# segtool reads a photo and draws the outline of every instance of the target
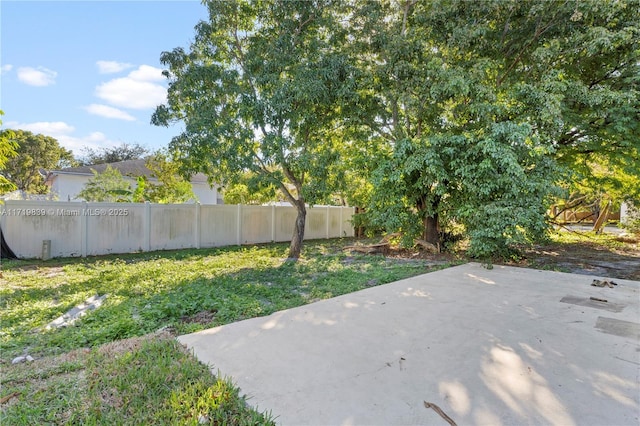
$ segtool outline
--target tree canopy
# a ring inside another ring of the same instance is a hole
[[[16,149],[17,143],[13,140],[14,134],[10,131],[0,132],[0,194],[2,194],[16,189],[16,187],[5,175],[5,171],[6,165],[9,160],[17,155]],[[5,113],[0,109],[0,117]],[[0,119],[0,125],[2,122]]]
[[[578,180],[628,198],[638,197],[637,181],[640,147],[640,0],[566,2],[562,1],[528,2],[513,0],[467,2],[455,0],[414,1],[236,1],[206,1],[210,20],[197,24],[195,40],[188,51],[178,48],[161,55],[169,82],[168,103],[156,109],[151,122],[160,125],[182,120],[186,130],[172,141],[171,150],[187,171],[201,171],[226,186],[248,172],[277,187],[299,211],[289,256],[297,257],[304,230],[305,204],[326,200],[332,193],[367,205],[366,221],[392,232],[401,231],[408,243],[419,237],[437,246],[450,229],[463,229],[470,238],[470,254],[484,257],[508,253],[513,244],[532,241],[545,234],[548,224],[545,213],[553,198],[565,195]]]
[[[83,188],[78,194],[77,198],[92,202],[132,202],[141,200],[134,200],[135,196],[135,192],[130,182],[123,177],[119,170],[115,169],[108,165],[102,173],[92,170],[94,176],[85,184]],[[145,187],[142,184],[141,188]]]
[[[145,178],[144,190],[142,192],[142,197],[146,201],[157,203],[182,203],[191,200],[198,200],[193,191],[191,183],[180,176],[178,164],[170,160],[166,153],[159,151],[148,157],[145,164],[152,173],[152,176],[157,179],[158,183],[151,182]]]
[[[149,152],[146,148],[138,144],[128,144],[124,142],[117,146],[95,149],[87,147],[83,148],[83,156],[80,162],[84,165],[91,165],[120,162],[123,161],[141,159],[145,157]]]
[[[51,170],[67,167],[75,164],[72,152],[60,146],[56,138],[21,130],[4,130],[0,132],[0,137],[9,141],[15,148],[16,155],[9,159],[6,163],[3,175],[19,189],[28,193],[41,194],[47,193],[49,189],[45,184],[44,174]]]
[[[169,78],[168,103],[157,108],[152,118],[153,124],[166,125],[173,121],[183,120],[185,131],[171,141],[170,148],[187,170],[204,172],[214,180],[225,185],[238,180],[248,171],[277,187],[298,212],[289,253],[290,258],[299,258],[306,220],[306,203],[313,204],[324,197],[340,179],[336,168],[340,142],[333,134],[341,110],[352,94],[351,66],[337,47],[346,34],[340,24],[343,2],[326,0],[308,1],[245,1],[235,2],[212,0],[204,2],[209,10],[209,21],[197,24],[195,39],[187,52],[181,47],[162,54],[161,61],[169,68],[163,73]]]
[[[553,188],[579,164],[586,165],[596,155],[614,162],[637,165],[639,97],[638,2],[517,2],[408,1],[399,3],[362,2],[352,22],[360,35],[355,52],[369,72],[360,87],[375,109],[374,119],[365,122],[371,138],[383,139],[382,150],[385,157],[371,175],[374,185],[369,214],[374,223],[437,243],[448,223],[462,224],[470,237],[472,254],[483,256],[503,252],[513,243],[528,241],[545,233],[545,211],[551,197],[560,193]]]
[[[157,183],[144,176],[135,176],[135,185],[128,179],[122,175],[119,170],[108,165],[101,174],[92,169],[94,175],[85,185],[77,197],[87,201],[100,202],[148,202],[165,204],[170,203],[181,203],[192,200],[197,200],[190,182],[182,178],[178,173],[178,168],[176,163],[169,160],[164,152],[159,151],[148,157],[145,163],[146,167],[151,171],[151,176],[157,180]]]
[[[277,197],[278,190],[273,183],[267,183],[258,175],[248,172],[232,183],[222,189],[223,198],[225,204],[255,204],[259,205],[274,202],[281,201],[282,197]]]

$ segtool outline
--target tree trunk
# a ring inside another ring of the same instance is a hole
[[[436,197],[432,202],[431,209],[427,209],[427,201],[425,197],[419,199],[416,205],[418,211],[422,213],[423,231],[422,239],[427,242],[434,245],[436,248],[440,249],[439,220],[437,209],[440,201],[440,197]],[[435,212],[430,216],[425,212],[430,210]]]
[[[294,230],[289,250],[288,258],[293,259],[298,259],[300,256],[303,241],[304,237],[306,218],[306,208],[303,200],[300,200],[294,204],[297,211],[297,215],[295,223]]]
[[[438,215],[437,213],[432,216],[425,216],[423,220],[423,238],[426,242],[430,243],[439,248],[440,238],[438,226]]]

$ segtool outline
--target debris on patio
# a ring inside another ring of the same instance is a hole
[[[614,281],[604,280],[600,280],[594,279],[591,285],[593,286],[600,287],[606,287],[613,288],[618,285]]]

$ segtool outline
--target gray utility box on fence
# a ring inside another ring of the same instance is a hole
[[[43,240],[42,245],[42,257],[41,255],[42,260],[49,260],[51,257],[51,240]]]

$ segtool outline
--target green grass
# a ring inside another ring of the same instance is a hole
[[[163,328],[175,334],[183,334],[258,316],[409,277],[447,266],[418,259],[397,259],[380,256],[347,254],[340,249],[353,240],[306,242],[302,258],[296,262],[286,261],[287,244],[144,253],[81,259],[57,259],[49,261],[3,261],[3,276],[0,280],[0,398],[19,393],[3,405],[0,424],[197,424],[198,419],[214,424],[272,424],[271,418],[250,409],[231,383],[206,373],[207,367],[197,362],[172,339],[154,332]],[[103,305],[70,327],[52,330],[44,329],[48,323],[91,296],[108,294]],[[37,360],[29,365],[10,365],[11,359],[27,351]],[[102,345],[133,337],[131,347],[121,344],[118,351]]]
[[[83,347],[91,347],[116,340],[143,335],[163,327],[171,327],[181,334],[258,316],[362,289],[373,284],[378,285],[432,270],[424,260],[409,261],[368,255],[349,256],[340,249],[347,241],[307,243],[303,256],[297,263],[285,260],[287,246],[282,244],[203,250],[191,250],[124,255],[84,259],[67,259],[48,261],[19,261],[5,262],[0,296],[1,320],[0,348],[3,358],[21,354],[26,347],[33,356],[52,355]],[[71,327],[50,331],[43,329],[48,323],[91,296],[108,294],[104,305]]]
[[[239,395],[238,389],[227,379],[216,379],[203,364],[199,363],[183,349],[171,335],[161,333],[114,343],[91,350],[73,351],[62,356],[41,359],[33,363],[13,366],[2,374],[2,394],[16,395],[7,402],[0,415],[0,423],[10,425],[59,424],[90,424],[113,425],[167,424],[197,425],[200,420],[210,424],[241,425],[274,424],[271,415],[259,413],[249,408],[245,399]]]
[[[624,251],[636,249],[633,242],[636,238],[630,237],[626,241],[624,237],[609,233],[602,233],[598,234],[592,231],[572,231],[562,229],[550,234],[550,238],[551,242],[561,245],[581,244],[611,250],[620,250]]]

